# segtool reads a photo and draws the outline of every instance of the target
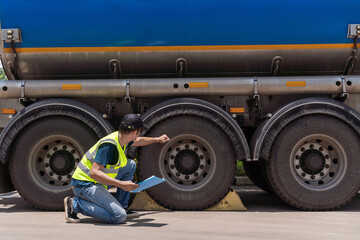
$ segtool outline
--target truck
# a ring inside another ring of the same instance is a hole
[[[344,206],[358,193],[360,186],[360,73],[358,46],[360,0],[313,0],[291,1],[186,0],[180,1],[158,0],[77,0],[49,1],[1,0],[0,5],[1,37],[1,61],[8,79],[0,81],[0,188],[2,192],[16,189],[26,201],[38,208],[48,210],[62,210],[62,198],[72,194],[69,184],[74,170],[84,154],[97,140],[118,129],[119,122],[126,113],[139,114],[150,129],[143,132],[143,136],[157,136],[164,133],[172,139],[164,145],[156,144],[137,149],[130,148],[127,153],[138,160],[138,175],[141,180],[153,175],[164,178],[166,182],[147,190],[151,198],[164,207],[176,210],[203,210],[219,202],[229,191],[234,180],[237,161],[242,161],[248,176],[256,185],[294,207],[303,210],[330,210]]]

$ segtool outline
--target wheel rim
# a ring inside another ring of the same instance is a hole
[[[330,136],[319,134],[315,134],[306,137],[300,140],[293,149],[291,153],[291,166],[292,174],[297,181],[305,188],[315,191],[323,191],[334,187],[344,178],[347,167],[347,158],[344,150],[340,143]]]
[[[182,191],[193,191],[198,189],[209,182],[214,174],[216,166],[216,158],[213,149],[208,142],[198,136],[190,134],[184,134],[173,138],[163,147],[160,156],[159,168],[162,175],[167,181],[167,183],[173,187]]]
[[[35,145],[30,155],[30,169],[33,180],[37,182],[39,186],[52,191],[62,191],[68,189],[68,186],[71,180],[72,175],[81,159],[83,153],[80,146],[76,142],[75,140],[63,135],[54,135],[43,139]]]

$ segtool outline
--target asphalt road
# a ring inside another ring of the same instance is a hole
[[[142,239],[146,240],[153,239],[272,239],[281,240],[308,239],[343,240],[360,239],[360,194],[349,204],[341,209],[335,211],[313,212],[299,211],[288,206],[275,197],[252,186],[238,186],[234,187],[248,210],[236,212],[211,212],[207,211],[189,212],[176,211],[162,212],[156,212],[144,211],[140,212],[140,218],[129,220],[125,224],[115,225],[105,224],[93,219],[81,215],[82,223],[76,224],[65,223],[64,212],[52,212],[40,211],[27,204],[15,191],[9,194],[0,194],[0,240],[19,239],[23,240],[60,239],[88,239]]]

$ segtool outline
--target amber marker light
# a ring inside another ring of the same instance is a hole
[[[82,88],[81,84],[63,84],[62,87],[63,90],[81,90]]]
[[[16,109],[1,109],[1,113],[4,114],[10,114],[15,115],[16,113]]]
[[[230,113],[245,113],[245,108],[230,108]]]
[[[287,87],[306,87],[306,81],[287,81],[286,84]]]
[[[207,88],[209,87],[209,83],[207,82],[189,82],[189,87],[192,88]]]

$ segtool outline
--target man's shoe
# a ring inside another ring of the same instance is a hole
[[[127,218],[135,218],[139,217],[140,214],[137,212],[130,210],[128,210],[126,209]]]
[[[65,217],[67,221],[67,222],[72,223],[79,223],[80,221],[80,219],[78,218],[76,213],[74,212],[72,204],[72,198],[70,197],[66,197],[64,200]]]

